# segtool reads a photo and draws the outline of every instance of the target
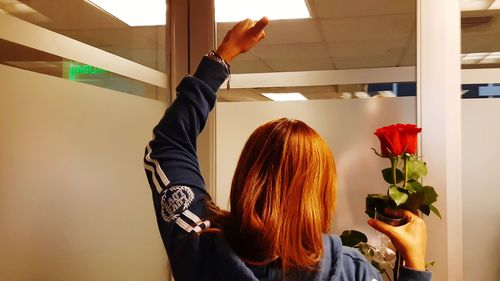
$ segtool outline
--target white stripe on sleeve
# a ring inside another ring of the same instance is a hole
[[[191,220],[198,225],[198,224],[202,222],[201,219],[189,210],[186,210],[182,213]]]
[[[175,221],[177,225],[178,225],[182,228],[187,232],[189,233],[190,232],[193,230],[193,226],[192,228],[190,225],[180,218],[177,218],[176,221]]]
[[[158,193],[160,193],[162,192],[162,188],[158,182],[156,177],[155,174],[155,170],[146,163],[144,163],[144,168],[152,173],[152,175],[153,183]]]
[[[146,160],[154,164],[156,170],[156,174],[159,175],[160,178],[164,186],[166,187],[170,182],[161,168],[160,164],[156,159],[152,159],[151,156],[152,150],[150,146],[150,144],[147,145],[147,150],[148,152],[145,157]]]

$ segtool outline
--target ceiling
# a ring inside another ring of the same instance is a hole
[[[308,5],[312,18],[306,19],[272,21],[266,30],[267,36],[260,45],[234,62],[232,69],[235,73],[248,73],[259,72],[323,70],[402,66],[415,65],[416,57],[416,36],[415,29],[416,23],[415,0],[360,0],[355,2],[348,0],[307,0]],[[219,42],[234,23],[218,23],[216,28]]]
[[[344,69],[384,67],[411,66],[416,65],[416,0],[359,0],[355,2],[348,0],[307,0],[312,19],[273,21],[266,30],[267,36],[261,44],[234,62],[232,69],[235,73],[242,73]],[[491,52],[500,51],[500,9],[490,11],[471,11],[462,13],[462,18],[479,18],[490,17],[488,21],[481,20],[475,25],[464,25],[462,29],[462,53]],[[234,23],[217,23],[218,43]],[[491,67],[493,66],[476,65],[466,67]]]
[[[308,19],[284,20],[272,21],[266,30],[267,36],[258,47],[233,61],[232,72],[237,73],[347,69],[407,66],[416,65],[416,0],[306,0],[312,18]],[[20,18],[67,36],[158,70],[165,71],[165,26],[145,27],[131,27],[82,0],[0,0],[0,8]],[[468,53],[500,51],[500,10],[462,12],[462,18],[479,18],[490,17],[489,20],[480,20],[478,24],[472,24],[462,27],[462,53]],[[235,23],[217,23],[218,42]],[[15,9],[17,3],[24,5],[32,10]],[[34,60],[32,55],[27,55],[27,60]],[[466,67],[488,67],[488,66],[470,66]],[[315,89],[319,93],[324,89]],[[20,56],[9,52],[14,57]]]

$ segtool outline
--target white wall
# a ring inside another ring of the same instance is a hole
[[[469,281],[479,280],[484,281],[491,281],[500,280],[500,185],[499,181],[500,163],[500,127],[498,120],[500,113],[500,99],[472,99],[462,101],[462,137],[463,201],[463,238],[464,260],[464,280]]]
[[[394,123],[416,123],[416,106],[414,97],[407,98],[351,100],[319,100],[299,102],[257,102],[217,103],[216,120],[217,124],[216,129],[217,146],[216,159],[217,164],[216,177],[217,182],[216,201],[220,207],[228,207],[228,200],[231,179],[242,147],[253,130],[258,126],[272,119],[283,117],[293,118],[302,120],[315,129],[324,137],[332,150],[336,161],[338,177],[337,210],[333,224],[333,232],[340,234],[344,229],[358,229],[371,236],[375,236],[375,232],[365,223],[368,217],[364,214],[365,206],[365,198],[367,193],[386,193],[387,186],[381,176],[380,170],[390,166],[388,160],[379,158],[371,151],[372,147],[380,150],[378,139],[373,133],[377,128]]]
[[[142,157],[145,145],[151,136],[151,131],[166,107],[159,102],[0,65],[0,280],[34,280],[38,281],[79,280],[107,281],[112,280],[166,280],[168,273],[166,257],[157,228],[148,185],[142,166]]]

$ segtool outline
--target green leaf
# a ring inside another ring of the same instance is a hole
[[[381,171],[384,179],[387,183],[392,184],[394,184],[394,177],[392,168],[387,168]],[[396,183],[403,181],[404,177],[404,176],[400,169],[396,169]]]
[[[442,219],[442,217],[439,211],[435,206],[431,205],[429,205],[430,210],[441,219]]]
[[[414,212],[419,209],[422,204],[424,200],[424,193],[422,192],[419,192],[409,195],[408,200],[404,203],[403,208],[411,211]]]
[[[342,241],[342,245],[352,247],[356,246],[359,242],[367,243],[368,239],[366,235],[363,233],[359,231],[353,230],[344,230],[340,236],[340,237]]]
[[[393,199],[397,206],[398,206],[405,203],[406,202],[408,198],[408,194],[405,192],[401,191],[398,187],[393,185],[389,189],[389,196]]]
[[[423,204],[425,205],[429,205],[437,201],[438,194],[436,192],[432,186],[424,186],[424,199]]]
[[[430,212],[430,206],[426,205],[421,205],[419,209],[426,215],[429,216]]]
[[[407,161],[408,175],[408,179],[412,179],[416,180],[422,177],[427,175],[428,171],[425,163],[419,160],[413,158],[409,158]]]
[[[418,193],[423,191],[424,189],[424,188],[419,181],[412,179],[407,182],[407,189],[411,189],[416,192]]]

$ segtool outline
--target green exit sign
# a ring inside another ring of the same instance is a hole
[[[64,61],[64,78],[73,81],[92,80],[105,78],[105,74],[109,73],[106,70],[93,66],[86,64],[82,64],[77,62],[69,61]]]

